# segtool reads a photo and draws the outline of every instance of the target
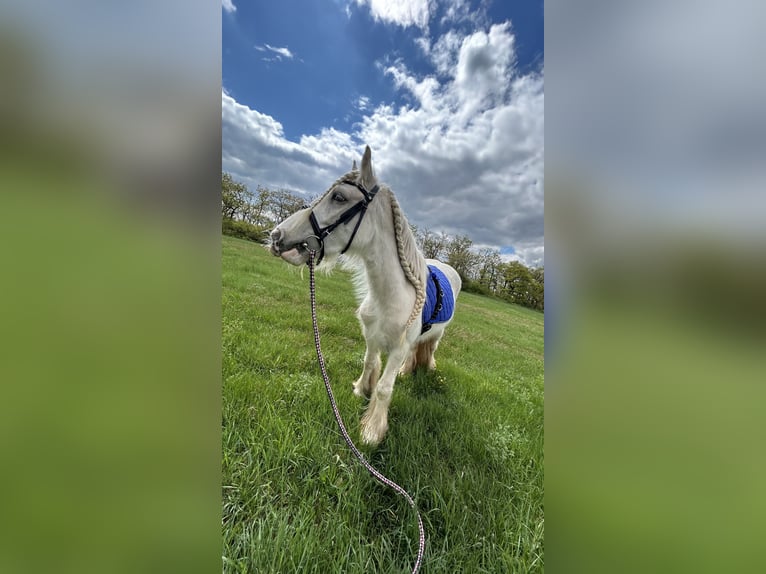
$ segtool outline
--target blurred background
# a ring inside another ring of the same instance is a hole
[[[766,76],[761,60],[766,4],[746,1],[600,2],[549,0],[546,4],[546,519],[546,565],[550,572],[763,572],[766,568],[760,533],[766,531],[766,478],[764,405],[766,373],[766,225]]]
[[[218,2],[0,2],[0,366],[0,572],[206,572],[220,570],[220,9]],[[761,538],[766,529],[765,376],[766,75],[761,61],[766,5],[753,1],[624,2],[549,0],[546,6],[546,303],[546,454],[547,568],[553,572],[765,572]]]
[[[98,2],[94,1],[50,2],[0,2],[0,401],[0,572],[210,572],[220,569],[220,207],[220,7],[218,2]]]

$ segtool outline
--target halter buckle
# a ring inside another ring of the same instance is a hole
[[[323,241],[319,237],[315,235],[307,236],[301,246],[309,251],[318,252],[322,250],[323,246]]]

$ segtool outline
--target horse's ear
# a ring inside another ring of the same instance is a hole
[[[367,187],[374,187],[375,179],[373,173],[371,159],[371,149],[367,145],[362,159],[361,169],[362,183]]]

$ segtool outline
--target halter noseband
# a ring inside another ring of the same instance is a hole
[[[355,186],[363,195],[364,198],[342,213],[335,222],[323,228],[319,226],[319,224],[312,210],[309,216],[309,220],[315,235],[307,237],[303,244],[308,250],[320,252],[316,264],[320,263],[324,255],[324,239],[333,231],[342,224],[346,224],[359,213],[359,217],[347,244],[341,252],[342,255],[348,250],[357,232],[368,206],[372,201],[379,190],[377,183],[369,192],[363,184],[350,180],[344,180],[339,183]]]

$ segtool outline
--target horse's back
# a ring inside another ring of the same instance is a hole
[[[443,272],[448,279],[452,288],[453,298],[456,300],[463,284],[460,276],[454,268],[447,264],[436,259],[426,259],[427,265],[433,265]]]

